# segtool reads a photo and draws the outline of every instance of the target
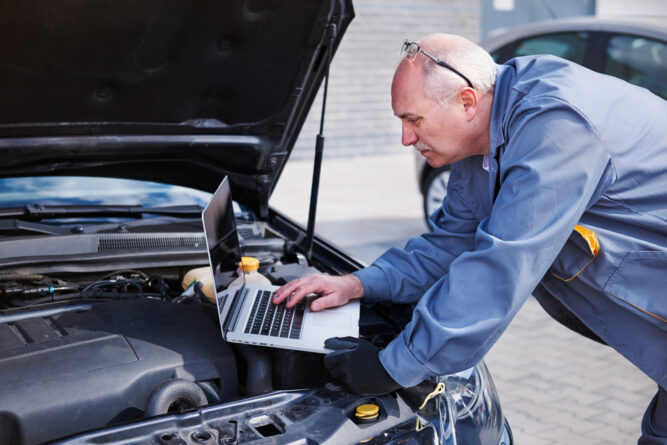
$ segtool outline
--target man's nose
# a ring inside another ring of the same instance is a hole
[[[408,124],[404,123],[402,125],[402,144],[405,146],[410,146],[415,144],[418,140],[416,133],[412,130]]]

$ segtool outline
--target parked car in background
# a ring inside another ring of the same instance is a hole
[[[201,214],[213,191],[227,177],[235,202],[235,229],[227,222],[220,231],[238,237],[240,254],[258,258],[260,272],[277,285],[312,272],[344,275],[365,266],[269,206],[269,200],[327,70],[327,64],[355,13],[350,0],[305,0],[286,2],[197,1],[119,2],[8,0],[0,17],[0,154],[0,427],[0,444],[278,444],[419,443],[511,444],[511,435],[489,372],[484,363],[415,388],[377,396],[354,395],[335,382],[324,367],[321,354],[224,342],[216,306],[189,273],[209,265]],[[362,304],[359,335],[382,348],[397,335],[412,316],[411,305]],[[445,384],[444,395],[420,410],[418,405],[440,382]],[[264,319],[271,327],[283,311],[267,311]],[[237,273],[235,260],[222,272]],[[419,415],[426,428],[416,428]]]
[[[552,54],[575,62],[598,72],[614,76],[647,89],[667,100],[667,22],[660,18],[605,19],[592,17],[582,17],[541,22],[495,32],[481,43],[498,64],[515,57],[540,54]],[[423,196],[423,207],[426,218],[439,207],[445,197],[450,167],[431,168],[418,153],[417,168],[420,190]]]

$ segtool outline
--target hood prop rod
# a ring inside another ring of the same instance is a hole
[[[319,132],[316,137],[315,156],[314,161],[309,213],[305,244],[305,249],[306,257],[310,263],[312,259],[312,253],[315,221],[322,161],[325,138],[323,134],[326,104],[328,89],[329,72],[332,55],[332,48],[335,40],[336,32],[336,25],[332,23],[328,26],[329,36],[329,44],[326,50],[325,71],[325,75],[320,122]]]

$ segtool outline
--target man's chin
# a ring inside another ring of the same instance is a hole
[[[428,165],[434,168],[439,168],[447,164],[445,161],[436,157],[431,156],[423,155]]]

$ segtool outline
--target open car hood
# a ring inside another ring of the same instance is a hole
[[[269,197],[282,170],[326,72],[328,50],[334,51],[354,14],[350,0],[303,0],[286,2],[277,0],[132,0],[110,1],[70,0],[8,0],[0,4],[0,124],[1,176],[77,175],[117,177],[149,180],[214,191],[225,174],[230,177],[235,198],[265,217]]]

